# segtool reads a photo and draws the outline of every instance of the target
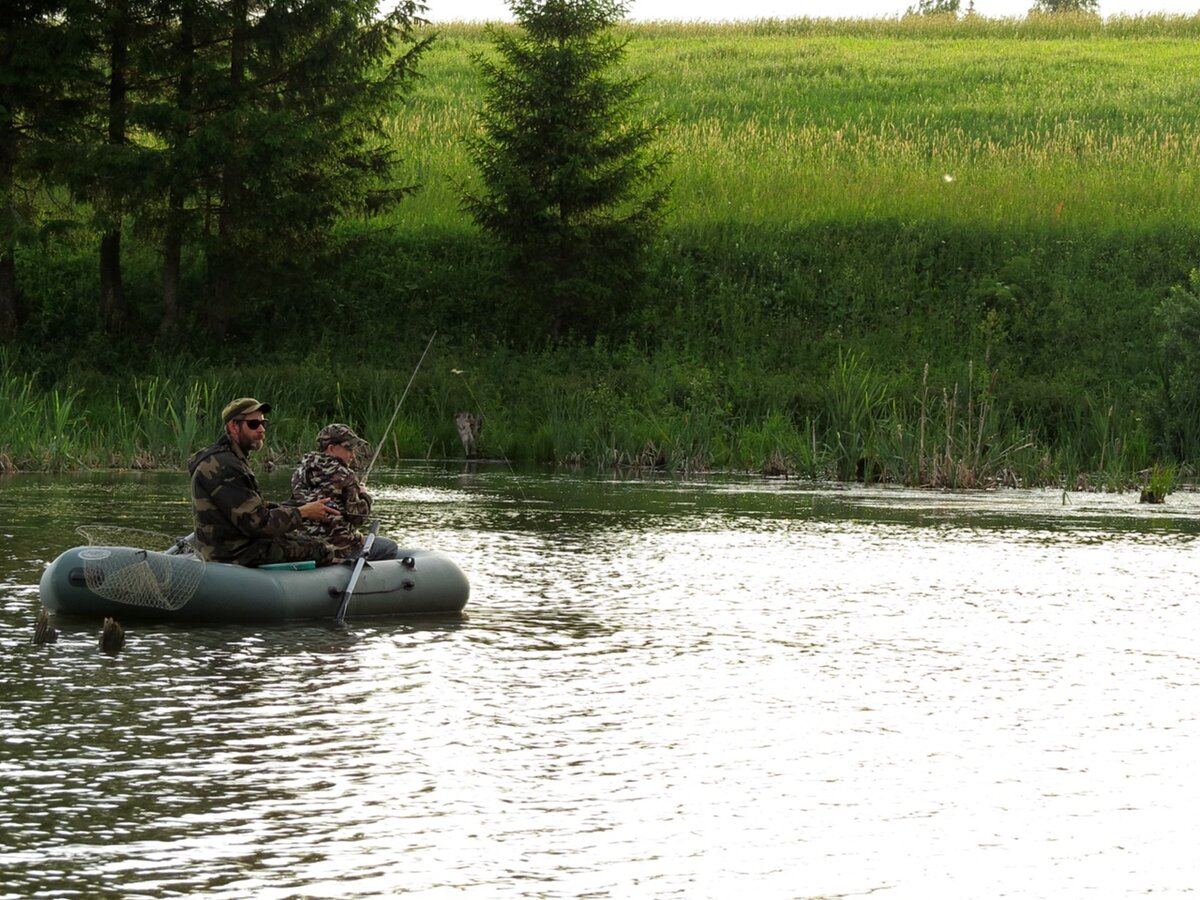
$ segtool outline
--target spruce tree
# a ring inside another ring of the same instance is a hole
[[[278,294],[279,278],[329,249],[330,231],[338,216],[375,209],[405,192],[394,183],[395,147],[384,137],[383,116],[393,112],[415,74],[414,66],[431,39],[414,37],[422,5],[406,0],[381,17],[378,0],[306,0],[290,3],[261,0],[227,0],[226,57],[214,91],[213,112],[197,146],[201,156],[215,166],[202,174],[209,226],[205,236],[210,331],[218,338],[225,336],[233,312],[242,309],[255,289]]]
[[[628,43],[613,33],[628,8],[619,0],[514,0],[510,5],[520,29],[492,32],[499,61],[477,58],[488,92],[479,135],[469,145],[482,181],[482,191],[463,190],[463,203],[478,225],[501,246],[508,259],[513,284],[536,310],[552,338],[572,334],[585,339],[615,329],[639,287],[648,246],[657,234],[668,189],[658,179],[668,157],[654,147],[659,122],[641,115],[640,80],[617,73]]]
[[[129,316],[121,278],[121,249],[126,232],[159,245],[163,257],[161,335],[172,336],[181,325],[180,274],[186,249],[193,247],[206,264],[207,284],[202,326],[221,339],[235,316],[247,331],[259,327],[261,318],[295,310],[280,273],[305,271],[329,245],[332,226],[341,216],[376,208],[406,192],[394,183],[395,150],[382,129],[384,116],[394,113],[428,39],[415,37],[421,4],[403,0],[381,15],[381,0],[15,0],[41,9],[56,2],[59,12],[44,15],[80,50],[64,89],[76,103],[76,127],[68,139],[53,142],[46,161],[56,180],[68,186],[99,237],[101,320],[110,332],[123,328]]]
[[[79,212],[98,236],[99,322],[108,334],[125,330],[131,320],[122,271],[122,252],[127,221],[136,216],[150,171],[151,158],[148,149],[155,137],[140,126],[140,111],[151,77],[144,65],[145,47],[159,36],[163,24],[154,18],[154,0],[65,0],[60,25],[72,45],[81,48],[65,86],[75,115],[69,138],[55,142],[48,150],[47,159],[54,181],[67,187],[80,205]]]

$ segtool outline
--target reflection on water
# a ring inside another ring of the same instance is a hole
[[[69,623],[56,646],[29,646],[40,567],[71,543],[78,522],[105,522],[169,532],[190,530],[179,476],[21,478],[0,482],[0,872],[0,896],[303,896],[728,897],[749,888],[756,896],[1035,897],[1185,892],[1200,882],[1192,824],[1200,793],[1195,757],[1200,696],[1195,545],[1200,497],[1174,494],[1166,507],[1141,507],[1133,496],[1033,492],[957,495],[722,478],[686,484],[415,468],[376,476],[383,533],[451,554],[473,580],[468,614],[458,619],[370,621],[340,632],[319,624],[226,628],[127,627],[127,649],[114,660],[95,650],[100,623]],[[277,477],[265,485],[271,497],[287,490]]]

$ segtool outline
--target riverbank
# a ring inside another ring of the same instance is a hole
[[[197,369],[162,360],[159,375],[122,377],[91,372],[84,378],[45,390],[36,375],[19,372],[0,354],[0,404],[13,413],[0,424],[0,451],[6,468],[29,471],[111,468],[143,469],[176,468],[220,432],[220,410],[232,397],[250,395],[273,403],[268,448],[258,459],[260,466],[289,466],[312,446],[316,432],[331,421],[345,422],[377,445],[383,464],[409,459],[462,458],[465,452],[455,428],[455,413],[466,410],[484,418],[477,451],[481,457],[605,470],[658,471],[679,474],[724,470],[824,479],[956,488],[1056,485],[1071,489],[1123,489],[1145,486],[1158,461],[1144,426],[1117,406],[1083,406],[1091,415],[1065,423],[1054,443],[998,399],[998,373],[968,363],[952,382],[913,372],[907,393],[897,389],[897,375],[877,372],[861,356],[845,353],[821,381],[805,380],[781,370],[758,370],[733,360],[644,353],[633,347],[560,349],[537,355],[470,352],[436,338],[427,360],[413,377],[424,341],[407,342],[388,366],[337,365],[330,360]],[[1157,464],[1159,478],[1189,478],[1188,468]],[[389,432],[388,425],[410,378],[413,385]]]
[[[649,467],[678,472],[710,468],[937,485],[1136,485],[1156,465],[1185,477],[1200,461],[1200,430],[1187,387],[1200,347],[1177,348],[1188,332],[1162,310],[1200,262],[1200,42],[1200,16],[1108,21],[1046,17],[1018,21],[773,22],[745,26],[631,26],[628,61],[673,152],[671,208],[644,288],[600,341],[556,344],[507,288],[494,254],[460,206],[458,189],[474,178],[465,147],[483,99],[473,57],[491,46],[483,26],[440,26],[409,104],[390,119],[417,191],[377,219],[345,221],[320,259],[291,261],[251,298],[221,344],[206,336],[202,254],[193,246],[182,260],[182,332],[161,334],[160,253],[132,231],[124,248],[131,322],[117,334],[100,326],[94,235],[84,226],[17,249],[22,333],[0,362],[1,453],[21,469],[176,466],[213,433],[214,411],[235,395],[271,397],[278,406],[271,442],[283,460],[296,457],[328,421],[344,421],[378,441],[430,333],[439,337],[381,453],[385,460],[460,456],[453,415],[465,409],[486,417],[479,452],[501,459],[596,467]]]

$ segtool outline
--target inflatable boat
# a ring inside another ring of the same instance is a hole
[[[347,563],[316,568],[312,562],[280,564],[255,568],[199,560],[195,555],[153,551],[128,547],[88,545],[66,550],[47,567],[40,581],[41,601],[50,612],[67,616],[100,616],[214,623],[335,618],[354,569]],[[401,550],[396,559],[364,563],[350,599],[345,618],[460,613],[469,599],[469,581],[455,563],[439,551]]]

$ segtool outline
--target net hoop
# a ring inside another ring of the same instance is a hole
[[[181,542],[156,532],[119,526],[83,525],[75,530],[88,541],[89,546],[79,551],[79,557],[83,564],[85,582],[90,591],[100,597],[126,605],[170,611],[175,611],[185,606],[196,593],[203,571],[203,562],[193,554],[185,552],[171,553],[143,548],[168,546],[176,550]]]

